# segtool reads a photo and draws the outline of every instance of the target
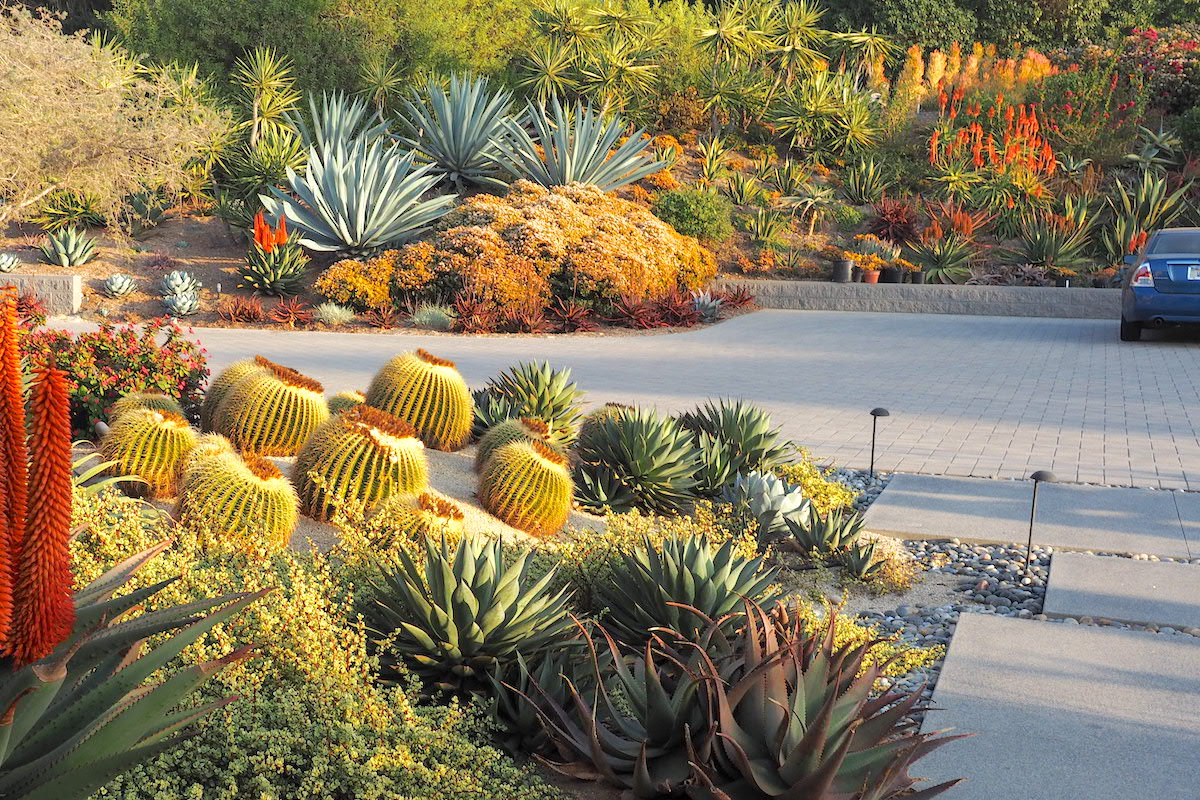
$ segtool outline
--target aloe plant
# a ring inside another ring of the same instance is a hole
[[[511,101],[511,94],[502,88],[493,89],[486,78],[467,78],[452,75],[447,89],[431,80],[422,92],[414,92],[412,97],[404,100],[403,124],[406,130],[401,140],[406,146],[416,151],[421,159],[433,164],[437,172],[461,191],[465,183],[488,184],[503,184],[496,178],[497,168],[495,160],[499,152],[495,142],[502,132]]]
[[[430,165],[414,168],[415,154],[377,140],[371,143],[362,138],[332,145],[325,154],[312,147],[306,173],[302,176],[289,168],[288,177],[291,193],[272,188],[272,197],[259,195],[264,207],[273,216],[286,218],[301,234],[298,243],[309,249],[327,252],[339,251],[366,252],[411,238],[448,211],[456,196],[446,195],[422,201],[421,197],[439,181]]]
[[[639,180],[668,166],[665,162],[653,160],[646,155],[650,143],[641,130],[634,132],[618,147],[617,142],[626,132],[625,123],[617,116],[607,117],[579,103],[570,110],[564,109],[557,97],[552,97],[549,109],[530,103],[523,124],[510,119],[504,123],[504,133],[496,140],[499,150],[498,163],[514,177],[527,179],[547,187],[577,182],[595,185],[605,190],[611,190]]]

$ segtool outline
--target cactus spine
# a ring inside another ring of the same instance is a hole
[[[314,431],[329,418],[329,412],[320,383],[293,370],[259,357],[256,361],[264,368],[246,375],[232,386],[221,401],[211,421],[213,430],[224,435],[239,449],[262,456],[294,456]]]
[[[415,495],[427,488],[427,470],[424,447],[411,425],[390,414],[368,406],[359,406],[331,418],[314,433],[297,457],[294,478],[299,491],[303,513],[319,520],[330,519],[341,505],[352,502],[360,503],[369,509],[392,495]]]
[[[538,440],[549,444],[550,429],[546,423],[539,419],[526,417],[524,418],[507,420],[489,428],[480,439],[477,448],[475,465],[477,471],[482,470],[491,454],[504,445],[514,441],[529,441]]]
[[[365,404],[366,398],[362,392],[356,391],[341,391],[329,398],[328,403],[329,409],[331,414],[336,414],[353,408],[357,406]]]
[[[366,404],[388,412],[410,423],[428,447],[453,452],[465,445],[471,434],[474,412],[472,396],[464,380],[451,361],[444,360],[420,349],[394,357],[376,375],[366,393]]]
[[[537,536],[546,536],[557,532],[565,523],[570,512],[574,488],[565,457],[541,441],[525,441],[517,440],[504,445],[495,451],[484,466],[480,484],[479,496],[485,509],[509,525]]]
[[[127,487],[130,493],[155,497],[173,496],[177,492],[179,472],[184,459],[197,443],[197,436],[186,420],[175,414],[147,409],[132,409],[117,418],[101,442],[100,449],[105,460],[115,462],[111,470],[113,474],[138,476],[146,484],[134,483]]]
[[[149,392],[132,392],[118,399],[111,408],[109,415],[110,419],[115,419],[130,410],[137,408],[166,412],[182,417],[186,416],[178,400],[165,394]]]
[[[205,431],[212,431],[213,419],[220,404],[232,388],[241,380],[251,374],[259,373],[265,370],[264,360],[261,356],[236,362],[220,373],[211,381],[200,410],[200,419],[201,429]]]
[[[188,468],[182,475],[177,514],[183,524],[203,524],[209,526],[217,535],[230,537],[243,543],[264,547],[271,551],[281,550],[287,546],[299,518],[297,492],[271,462],[250,454],[243,458],[234,452],[226,451],[190,459]]]

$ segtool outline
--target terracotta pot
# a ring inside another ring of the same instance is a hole
[[[879,282],[880,274],[880,270],[863,270],[863,283],[876,284]]]

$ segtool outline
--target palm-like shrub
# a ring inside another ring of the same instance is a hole
[[[297,492],[271,462],[251,454],[242,457],[232,452],[224,452],[189,459],[181,477],[177,516],[183,524],[199,524],[209,526],[216,535],[268,550],[281,550],[287,546],[299,518]]]
[[[774,568],[764,568],[762,558],[747,559],[736,552],[739,543],[731,539],[714,551],[705,537],[690,537],[685,539],[665,539],[658,550],[648,538],[639,548],[620,554],[620,563],[614,565],[613,580],[601,588],[601,603],[609,609],[604,624],[623,643],[640,647],[654,636],[656,628],[669,630],[689,641],[697,642],[711,620],[723,620],[721,628],[731,633],[738,620],[726,617],[741,610],[746,599],[768,608],[773,607],[778,599],[766,593],[777,575]]]
[[[893,182],[892,178],[885,172],[881,164],[873,158],[866,158],[853,163],[846,171],[842,188],[847,200],[854,205],[867,205],[879,202]]]
[[[575,625],[569,614],[567,590],[552,591],[553,571],[535,579],[531,575],[529,551],[514,556],[498,541],[465,536],[452,552],[444,539],[424,542],[424,557],[417,561],[400,549],[397,568],[385,571],[377,588],[377,605],[368,611],[368,620],[375,631],[385,637],[381,653],[386,664],[401,661],[435,688],[459,693],[487,690],[490,675],[509,667],[520,654],[529,659],[562,647],[575,636]]]
[[[498,163],[516,178],[523,178],[547,187],[563,185],[575,182],[595,185],[605,190],[615,189],[641,179],[668,166],[665,162],[652,160],[647,154],[650,142],[640,129],[628,137],[624,144],[616,146],[617,140],[626,135],[625,123],[618,117],[607,117],[579,103],[570,110],[565,110],[556,96],[551,98],[550,109],[532,104],[528,106],[523,125],[513,120],[505,120],[503,134],[495,141],[499,150]]]
[[[483,466],[480,479],[479,494],[482,505],[491,513],[509,525],[537,536],[545,536],[558,532],[566,522],[572,506],[573,488],[570,470],[564,457],[540,440],[516,440],[497,448]]]
[[[426,445],[440,450],[454,451],[465,445],[470,437],[474,415],[473,398],[454,362],[439,358],[422,349],[392,358],[374,377],[366,393],[366,403],[396,416],[413,426]]]
[[[568,447],[576,438],[581,409],[581,401],[584,394],[571,379],[570,369],[555,370],[547,363],[521,362],[505,370],[490,381],[485,389],[475,393],[476,409],[474,432],[481,436],[490,428],[509,419],[531,418],[543,421],[550,428],[547,440],[556,447]]]
[[[661,513],[678,513],[692,505],[699,461],[692,435],[671,418],[660,416],[652,410],[624,410],[589,427],[588,434],[577,443],[577,499],[582,505],[600,511],[609,510],[620,513],[635,508]]]
[[[289,193],[273,187],[271,198],[260,194],[260,199],[269,213],[277,217],[285,217],[302,233],[298,243],[312,250],[366,252],[409,239],[448,211],[455,198],[450,195],[424,200],[420,199],[438,180],[430,165],[414,168],[415,154],[377,140],[372,142],[359,138],[333,144],[323,154],[314,148],[310,152],[308,168],[303,176],[288,169]]]
[[[437,172],[461,191],[465,183],[486,184],[497,183],[495,159],[499,152],[495,142],[502,133],[512,96],[504,89],[493,89],[486,78],[451,76],[448,88],[435,81],[430,81],[422,92],[414,92],[411,98],[405,99],[402,119],[406,130],[401,140],[406,146],[416,151],[422,159],[433,164]]]
[[[325,521],[346,503],[359,503],[369,508],[394,494],[414,495],[426,490],[428,475],[424,447],[412,426],[388,413],[366,405],[360,405],[332,417],[313,433],[299,453],[295,466],[295,481],[299,490],[303,513]]]
[[[114,418],[110,429],[100,442],[100,450],[105,460],[112,463],[112,474],[132,476],[140,479],[142,483],[129,482],[126,487],[132,493],[158,497],[173,496],[177,493],[179,473],[184,458],[197,442],[196,434],[184,418],[171,412],[157,411],[147,408],[133,408]]]
[[[212,417],[212,429],[228,438],[238,449],[264,456],[294,456],[308,438],[330,415],[320,383],[293,370],[257,356],[256,362],[262,369],[250,372],[233,384],[224,396]]]

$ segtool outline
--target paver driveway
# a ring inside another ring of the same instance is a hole
[[[678,334],[608,337],[481,337],[351,334],[220,329],[198,330],[215,369],[257,352],[322,380],[329,390],[365,387],[372,373],[392,354],[420,346],[456,361],[473,386],[517,360],[542,359],[570,368],[593,402],[624,401],[681,410],[711,396],[743,396],[770,410],[788,435],[823,457],[852,466],[866,466],[870,442],[869,408],[886,405],[893,415],[881,422],[879,467],[919,473],[1025,478],[1033,469],[1052,468],[1061,480],[1200,489],[1200,345],[1193,337],[1122,345],[1117,340],[1115,322],[906,314],[763,311],[703,329]]]

